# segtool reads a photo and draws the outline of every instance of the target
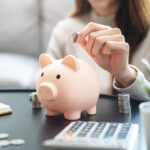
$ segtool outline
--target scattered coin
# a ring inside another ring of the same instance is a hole
[[[7,140],[0,140],[0,147],[4,147],[10,145],[10,142]]]
[[[0,133],[0,139],[3,139],[8,138],[9,135],[6,133]]]
[[[70,38],[72,43],[76,43],[76,38],[77,40],[78,35],[75,31],[74,33],[72,33]]]
[[[10,141],[10,144],[15,145],[20,145],[25,144],[25,141],[22,139],[14,139]]]
[[[118,94],[118,98],[119,112],[122,113],[131,113],[130,99],[130,95],[126,93],[120,93],[122,94]]]

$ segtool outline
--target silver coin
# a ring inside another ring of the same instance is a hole
[[[75,31],[73,34],[72,32],[70,39],[72,43],[76,43],[76,38],[77,40],[78,35]]]
[[[29,100],[32,101],[32,95],[30,93],[29,98]]]
[[[25,144],[25,141],[22,139],[14,139],[10,141],[10,144],[15,145],[20,145]]]
[[[41,103],[38,98],[37,95],[37,93],[36,92],[32,92],[29,97],[30,97],[30,101],[32,101],[32,108],[41,108]]]
[[[41,104],[41,102],[37,101],[32,101],[32,104]]]
[[[0,147],[4,147],[10,145],[10,142],[7,140],[0,140]]]
[[[127,108],[119,107],[119,112],[124,113],[130,113],[131,112],[131,108]]]
[[[41,108],[41,103],[33,103],[32,101],[32,108]]]
[[[41,102],[37,99],[32,99],[32,108],[41,108]]]
[[[39,103],[41,102],[37,99],[32,99],[32,102]]]
[[[9,135],[6,133],[0,133],[0,139],[3,139],[8,138]]]
[[[36,92],[32,92],[29,96],[30,101],[34,100],[38,100],[37,93]]]
[[[118,98],[119,112],[124,113],[131,113],[130,100],[130,95],[126,93],[120,93],[122,94],[118,94]]]

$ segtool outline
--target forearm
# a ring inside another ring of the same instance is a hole
[[[131,67],[129,65],[128,68],[122,73],[121,74],[119,77],[115,77],[117,81],[121,84],[123,88],[125,88],[131,85],[136,79],[137,75],[137,71]]]
[[[141,100],[150,100],[150,96],[148,91],[147,88],[150,89],[150,83],[145,79],[144,75],[140,70],[135,67],[131,65],[131,67],[135,69],[137,73],[136,78],[128,87],[124,87],[120,84],[121,83],[117,81],[116,78],[114,79],[113,84],[114,89],[115,89],[120,92],[127,93],[128,93],[132,96],[130,97],[133,98]]]

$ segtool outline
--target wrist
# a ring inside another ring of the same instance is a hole
[[[120,82],[119,83],[123,86],[121,87],[125,88],[129,86],[136,80],[137,72],[136,70],[129,66],[128,67],[124,72],[123,71],[119,77],[116,77],[116,80]]]

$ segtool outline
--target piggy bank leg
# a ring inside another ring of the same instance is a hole
[[[56,112],[55,112],[51,110],[45,109],[45,115],[49,116],[53,116],[56,115]]]
[[[79,111],[75,112],[68,112],[64,113],[64,115],[65,119],[70,120],[76,120],[80,118],[81,114],[81,112]]]
[[[96,105],[95,105],[91,107],[86,110],[86,111],[89,115],[93,115],[96,114]]]

